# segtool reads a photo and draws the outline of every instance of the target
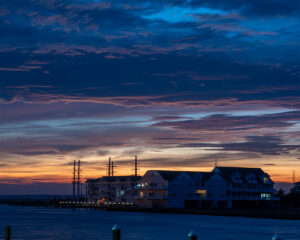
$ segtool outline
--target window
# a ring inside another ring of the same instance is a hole
[[[198,194],[203,198],[205,198],[207,194],[207,192],[208,191],[204,190],[198,189],[200,190],[196,190],[195,193]]]
[[[268,183],[269,179],[268,177],[264,177],[263,181],[265,182],[263,183]]]
[[[261,193],[261,199],[264,200],[271,200],[271,194],[269,193]]]

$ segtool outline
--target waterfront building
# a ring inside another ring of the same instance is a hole
[[[274,188],[274,184],[269,175],[260,168],[223,167],[215,167],[212,172],[210,177],[204,182],[204,189],[206,192],[206,203],[211,207],[224,207],[228,208],[235,207],[255,207],[262,206],[266,207],[272,205],[280,199],[274,196],[275,191]]]
[[[221,208],[244,207],[257,207],[262,206],[266,207],[274,205],[279,199],[274,196],[274,184],[269,175],[259,168],[222,167],[215,167],[212,172],[169,171],[153,170],[149,170],[138,183],[138,206],[144,208],[198,208]]]
[[[139,176],[106,176],[96,179],[90,179],[86,181],[86,193],[88,202],[118,202],[137,203],[137,182],[142,178]]]
[[[199,191],[198,190],[203,182],[205,177],[211,173],[201,172],[177,171],[149,170],[145,174],[139,182],[138,187],[138,203],[139,207],[146,208],[169,208],[200,207],[201,199],[204,197],[203,192]]]

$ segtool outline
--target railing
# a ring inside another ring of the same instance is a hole
[[[121,240],[121,231],[120,227],[116,224],[112,227],[112,240]],[[6,226],[5,229],[5,240],[11,240],[11,228],[10,226]],[[189,232],[187,236],[188,238],[188,240],[197,240],[198,237],[196,232],[192,230],[192,231]],[[272,240],[284,240],[277,234],[275,234],[272,238]]]
[[[148,185],[146,186],[142,186],[135,188],[138,190],[167,190],[168,188],[168,186],[152,186]]]
[[[155,195],[145,195],[147,196],[139,197],[137,198],[140,200],[165,200],[169,198],[167,196]]]

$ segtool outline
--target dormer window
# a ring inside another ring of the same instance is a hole
[[[252,173],[251,173],[249,174],[248,174],[246,178],[247,178],[247,182],[250,183],[256,183],[256,175]]]
[[[235,183],[241,183],[242,181],[242,175],[238,172],[237,172],[233,174],[232,177],[232,181]]]

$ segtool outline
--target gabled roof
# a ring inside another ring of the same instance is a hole
[[[261,182],[261,177],[268,176],[261,168],[251,168],[233,167],[214,167],[216,168],[212,171],[214,172],[218,172],[219,170],[220,175],[226,179],[226,180],[231,182],[232,180],[232,174],[233,176],[236,172],[237,173],[241,174],[243,181],[246,181],[247,183],[247,179],[246,179],[249,174],[253,174],[256,176],[256,180],[259,182]]]
[[[129,180],[130,181],[137,181],[142,178],[140,177],[142,176],[134,176],[131,175],[127,176],[106,176],[101,178],[105,181],[112,182],[119,181],[124,182]]]
[[[209,174],[208,172],[204,172],[188,171],[170,171],[160,170],[156,170],[162,177],[164,180],[171,181],[178,177],[179,175],[184,174],[184,173],[189,175],[189,176],[193,178],[194,177],[197,175],[201,175],[202,178],[205,174]]]
[[[124,182],[129,180],[130,181],[137,181],[141,179],[143,177],[139,176],[134,176],[130,175],[128,176],[105,176],[100,178],[94,179],[88,179],[87,182],[94,182],[101,181],[110,182],[114,182],[119,181]]]
[[[97,182],[101,179],[99,178],[95,179],[87,179],[86,182],[90,183]]]
[[[260,168],[251,168],[233,167],[216,167],[213,171],[216,169],[220,170],[223,174],[227,174],[231,175],[237,172],[238,172],[242,175],[250,175],[248,174],[252,173],[259,176],[264,176],[265,174],[265,172]]]
[[[158,172],[162,177],[165,180],[170,181],[174,179],[179,176],[179,175],[183,173],[182,171],[167,171],[159,170]]]

